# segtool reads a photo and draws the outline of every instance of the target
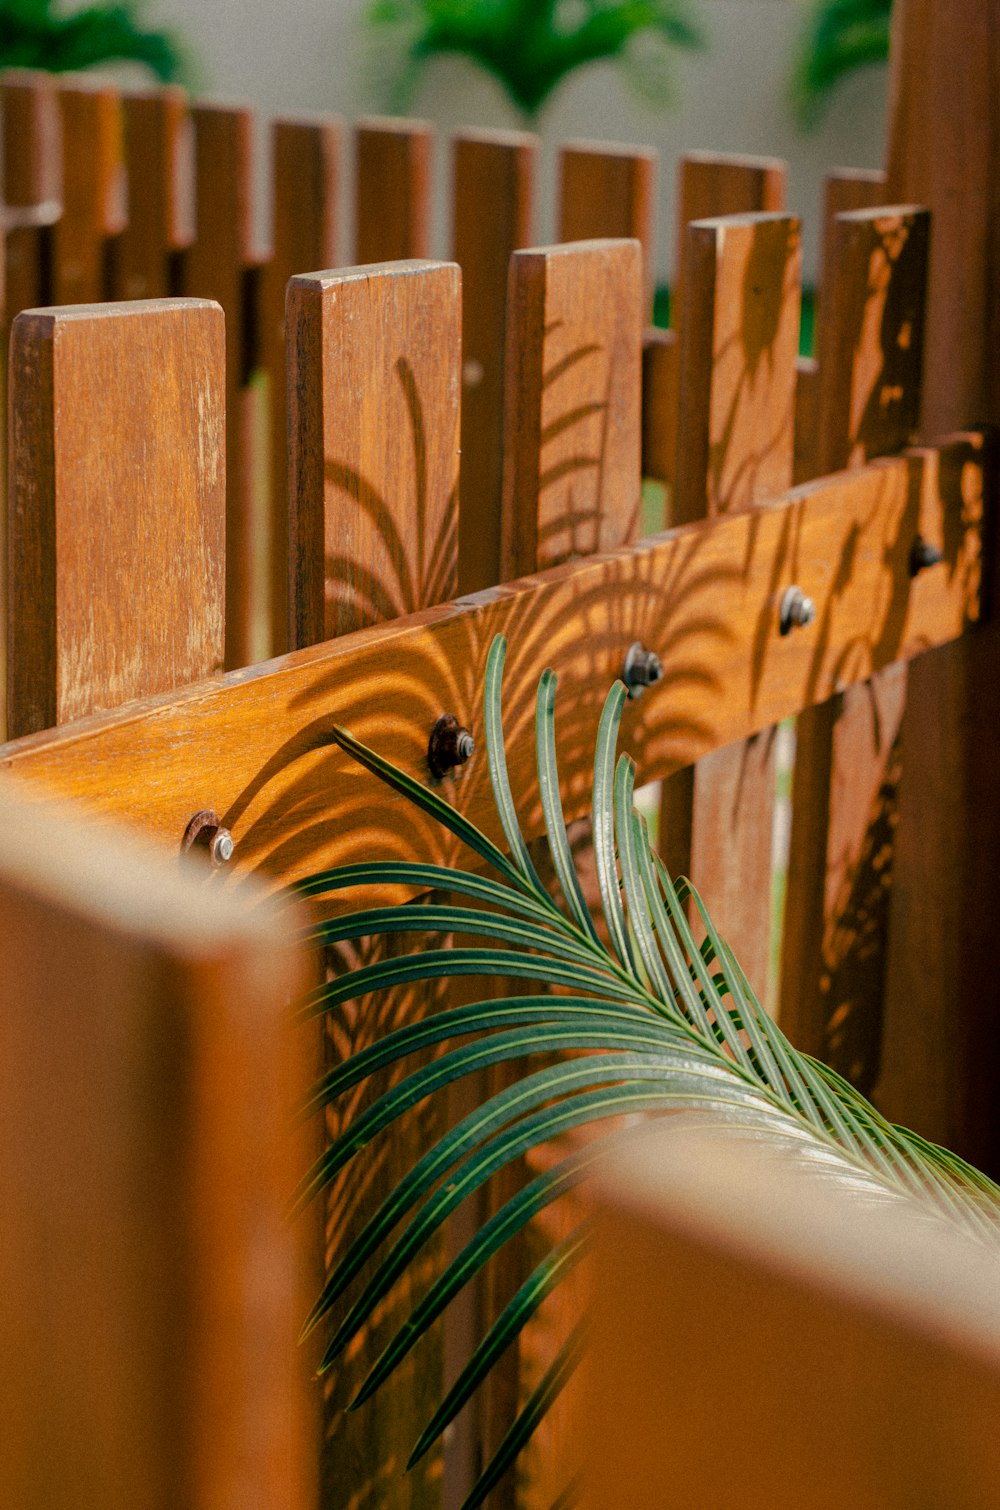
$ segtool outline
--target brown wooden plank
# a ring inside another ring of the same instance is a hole
[[[435,131],[429,122],[389,117],[366,117],[356,123],[355,238],[355,263],[365,264],[404,259],[426,259],[430,251],[430,180]]]
[[[517,252],[512,259],[508,307],[502,576],[504,580],[563,560],[611,548],[633,537],[637,531],[640,467],[641,251],[637,242],[601,241]]]
[[[270,654],[288,650],[288,480],[285,303],[287,283],[296,274],[338,265],[337,201],[344,123],[335,116],[282,117],[272,123],[273,232],[271,256],[263,270],[259,286],[260,302],[261,363],[268,379],[270,455]]]
[[[501,581],[501,491],[503,434],[502,397],[508,266],[512,252],[533,242],[538,139],[522,132],[465,131],[453,138],[453,255],[463,271],[463,375],[460,486],[459,579],[461,592],[477,591]]]
[[[252,206],[252,148],[253,112],[246,106],[199,103],[191,108],[195,145],[195,239],[183,255],[180,282],[185,295],[216,300],[225,312],[227,500],[226,527],[226,666],[237,667],[254,660],[260,606],[256,599],[258,537],[255,528],[254,488],[256,408],[248,383],[251,353],[255,343],[248,286],[254,256]]]
[[[733,1504],[777,1510],[906,1509],[920,1504],[987,1510],[1000,1495],[994,1424],[1000,1403],[1000,1328],[990,1301],[998,1278],[995,1252],[897,1203],[867,1202],[763,1148],[699,1130],[680,1135],[661,1122],[659,1131],[613,1153],[600,1187],[590,1290],[587,1372],[590,1409],[578,1421],[577,1451],[589,1460],[585,1510]],[[721,1432],[713,1400],[738,1400],[741,1431]],[[669,1400],[670,1430],[662,1427]]]
[[[175,253],[189,245],[194,235],[192,132],[185,92],[175,85],[162,88],[127,91],[123,97],[125,144],[128,172],[127,224],[112,246],[112,296],[123,299],[165,298],[176,292]]]
[[[798,1045],[832,1062],[868,1092],[878,1073],[899,755],[898,736],[906,695],[905,668],[893,667],[871,684],[853,687],[831,703],[805,712],[798,721],[787,897],[781,971],[782,1022]],[[923,313],[930,227],[927,211],[878,209],[839,215],[829,245],[828,275],[819,335],[818,465],[823,472],[854,465],[905,447],[917,427],[923,349]]]
[[[786,197],[787,165],[779,159],[707,152],[690,152],[682,157],[678,166],[676,238],[674,277],[674,324],[682,318],[688,246],[687,228],[692,221],[735,214],[778,213],[785,209]]]
[[[72,82],[62,82],[58,91],[63,153],[63,207],[53,232],[51,297],[54,304],[87,303],[103,300],[111,295],[109,257],[111,240],[123,230],[127,216],[127,199],[122,102],[118,89],[105,81],[72,74]]]
[[[291,279],[287,301],[289,353],[292,637],[304,646],[443,601],[457,588],[457,500],[461,342],[461,273],[456,265],[412,262],[349,269]],[[444,1347],[439,1333],[429,1339],[368,1410],[350,1416],[344,1412],[372,1362],[404,1320],[415,1297],[406,1284],[365,1333],[363,1346],[338,1363],[327,1381],[322,1477],[331,1504],[348,1483],[359,1496],[376,1495],[384,1510],[440,1503],[441,1453],[430,1454],[409,1480],[402,1476],[407,1457],[441,1395]],[[334,1265],[380,1199],[387,1197],[410,1166],[413,1143],[425,1144],[443,1133],[447,1124],[438,1105],[422,1108],[404,1131],[339,1181],[328,1198],[327,1258]],[[335,1060],[430,1010],[442,992],[420,987],[352,1004],[328,1017],[329,1052]],[[426,1253],[426,1273],[441,1263],[443,1240]],[[328,1120],[332,1135],[344,1126],[343,1111]],[[384,1091],[395,1077],[386,1075],[366,1093]]]
[[[178,873],[177,861],[132,834],[87,820],[66,805],[30,800],[9,781],[0,792],[0,1000],[1,1280],[6,1301],[0,1384],[6,1405],[0,1504],[7,1510],[71,1504],[85,1510],[129,1510],[138,1505],[270,1506],[309,1510],[308,1403],[294,1339],[301,1320],[297,1232],[286,1225],[288,1195],[302,1171],[287,1116],[306,1088],[303,1041],[287,1029],[288,1000],[305,984],[293,915],[252,891],[237,897]]]
[[[187,300],[23,312],[12,334],[8,714],[11,731],[23,734],[203,677],[221,665],[224,477],[222,313],[210,304]]]
[[[656,225],[659,179],[659,156],[655,149],[600,142],[574,141],[561,146],[558,157],[558,240],[568,242],[606,238],[635,238],[641,243],[643,260],[644,318],[651,319],[656,261]]]
[[[512,789],[529,838],[541,833],[534,773],[534,700],[538,677],[548,664],[562,676],[557,733],[568,818],[579,816],[589,805],[594,735],[604,697],[633,639],[641,639],[664,660],[664,682],[627,707],[623,738],[646,774],[670,773],[714,749],[769,726],[886,665],[957,637],[978,612],[983,452],[981,436],[950,442],[932,467],[924,454],[875,462],[862,470],[795,489],[783,503],[682,528],[605,557],[567,563],[529,580],[356,634],[114,713],[6,745],[0,760],[102,808],[142,822],[150,834],[176,847],[209,770],[218,811],[238,840],[233,873],[253,869],[287,880],[309,869],[391,850],[429,859],[454,853],[445,837],[358,771],[327,740],[336,721],[425,779],[428,736],[440,712],[452,711],[476,734],[485,657],[495,632],[508,633],[512,647],[505,696]],[[486,762],[475,756],[454,782],[454,800],[479,823],[492,828]],[[782,637],[778,632],[780,599],[793,581],[818,605],[815,624]],[[909,578],[908,557],[915,533],[948,550],[949,569]]]
[[[941,655],[911,678],[902,737],[903,761],[885,1029],[884,1074],[879,1094],[885,1106],[933,1136],[948,1139],[996,1172],[1000,1167],[1000,1139],[994,1115],[1000,1014],[990,953],[993,931],[991,904],[1000,848],[1000,817],[995,732],[1000,714],[1000,630],[993,626],[966,653]],[[928,438],[953,414],[982,414],[994,424],[1000,417],[1000,394],[995,357],[1000,320],[997,299],[1000,246],[997,235],[1000,192],[995,144],[1000,65],[996,44],[996,15],[986,0],[910,0],[896,9],[889,147],[889,191],[893,196],[929,205],[933,219],[923,429]]]
[[[801,261],[799,222],[781,215],[753,215],[695,222],[689,227],[683,311],[681,317],[679,451],[672,519],[679,522],[747,508],[780,496],[792,481]],[[770,967],[770,881],[775,778],[773,735],[768,731],[745,745],[714,753],[693,772],[663,786],[660,837],[669,864],[692,878],[763,1000],[767,996]]]
[[[47,229],[60,214],[62,195],[61,123],[54,76],[30,70],[8,70],[0,74],[0,131],[3,143],[3,200],[6,218],[5,306],[7,322],[22,309],[49,302],[48,264],[51,248]]]

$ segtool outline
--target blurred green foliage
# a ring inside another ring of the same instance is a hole
[[[80,10],[64,12],[55,0],[0,0],[0,66],[32,68],[53,72],[79,71],[104,62],[134,62],[146,65],[157,79],[166,82],[184,78],[187,72],[183,50],[172,33],[145,29],[140,25],[138,5],[132,0],[111,4],[99,4]]]
[[[808,128],[818,121],[834,87],[845,75],[861,66],[885,62],[888,57],[892,0],[811,0],[809,13],[796,63],[793,84],[796,112],[801,123]]]

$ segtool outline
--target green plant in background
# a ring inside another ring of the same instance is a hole
[[[105,62],[137,62],[149,68],[158,80],[167,82],[184,77],[186,70],[182,50],[171,33],[142,29],[136,3],[99,4],[64,14],[55,0],[0,0],[0,66],[32,68],[55,72],[81,70]]]
[[[632,79],[644,94],[662,104],[667,81],[665,67],[670,48],[701,46],[701,35],[691,18],[687,0],[372,0],[368,10],[369,23],[380,31],[389,28],[397,32],[405,63],[392,91],[392,108],[406,108],[423,68],[435,55],[462,54],[492,74],[529,122],[535,119],[558,85],[574,70],[597,61],[625,59]]]
[[[810,0],[810,8],[796,64],[793,82],[794,98],[798,116],[803,125],[811,126],[818,120],[836,84],[848,73],[861,66],[886,62],[889,55],[892,0]]]
[[[626,1136],[619,1119],[633,1114],[705,1109],[740,1135],[770,1141],[867,1199],[906,1200],[991,1242],[1000,1237],[1000,1188],[955,1156],[886,1121],[858,1092],[822,1063],[796,1051],[764,1010],[690,885],[669,879],[633,806],[634,762],[615,748],[627,690],[619,681],[608,696],[596,741],[592,809],[593,844],[604,926],[595,925],[574,866],[560,799],[554,727],[556,676],[546,670],[536,693],[536,747],[539,791],[561,906],[544,886],[519,827],[508,777],[502,730],[501,687],[506,643],[498,637],[489,654],[484,689],[484,741],[493,794],[508,851],[504,852],[436,794],[339,729],[333,737],[363,766],[442,824],[491,869],[492,875],[392,860],[347,866],[305,879],[297,891],[314,898],[352,887],[390,884],[453,894],[457,903],[373,908],[319,923],[311,936],[319,947],[365,936],[415,935],[413,951],[357,967],[317,990],[302,1009],[309,1018],[369,992],[452,976],[515,978],[560,987],[564,995],[524,994],[447,1008],[395,1031],[328,1072],[308,1108],[317,1113],[375,1074],[430,1049],[448,1048],[422,1063],[350,1121],[301,1183],[299,1207],[325,1188],[353,1157],[413,1105],[490,1066],[547,1056],[413,1157],[411,1169],[336,1264],[306,1323],[306,1331],[339,1313],[321,1368],[330,1368],[457,1206],[500,1169],[539,1145],[595,1121],[618,1119],[611,1131],[570,1151],[492,1215],[418,1300],[404,1325],[373,1364],[351,1407],[368,1400],[453,1299],[535,1214],[584,1177],[610,1139]],[[410,1467],[432,1446],[545,1298],[579,1259],[586,1233],[581,1227],[547,1255],[498,1316],[415,1443]],[[465,1510],[478,1506],[515,1459],[572,1371],[581,1343],[575,1332],[523,1409],[466,1501]],[[427,933],[479,939],[450,949],[427,948]],[[348,1305],[351,1283],[373,1258],[375,1269]],[[700,921],[697,939],[687,919],[691,902]]]

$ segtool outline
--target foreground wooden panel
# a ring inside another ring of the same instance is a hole
[[[294,1233],[285,1222],[288,1196],[303,1166],[289,1133],[288,1114],[307,1084],[303,1039],[288,1028],[288,1003],[304,985],[292,914],[245,888],[238,898],[179,873],[178,864],[121,832],[86,821],[64,805],[26,799],[17,782],[0,787],[0,1056],[0,1285],[4,1297],[0,1375],[4,1418],[0,1505],[5,1510],[133,1510],[139,1506],[183,1506],[190,1510],[309,1510],[313,1386],[295,1345],[304,1296]]]
[[[684,1133],[662,1127],[610,1157],[600,1188],[591,1303],[590,1410],[580,1421],[580,1450],[596,1442],[583,1502],[587,1510],[666,1510],[675,1506],[739,1506],[744,1510],[912,1510],[916,1507],[989,1510],[1000,1496],[995,1424],[1000,1403],[1000,1325],[995,1304],[1000,1255],[900,1206],[871,1204],[802,1169],[796,1162],[690,1125]]]
[[[634,639],[656,649],[664,663],[664,679],[627,709],[623,738],[649,776],[667,774],[711,750],[775,722],[890,663],[957,637],[978,611],[982,463],[979,437],[949,442],[932,468],[924,455],[887,460],[795,490],[785,503],[673,531],[605,557],[565,564],[533,578],[371,629],[64,729],[35,735],[0,749],[0,763],[47,781],[105,811],[122,813],[175,847],[192,812],[212,805],[237,838],[236,867],[286,878],[324,864],[389,852],[430,858],[454,853],[447,839],[330,745],[329,730],[338,722],[425,780],[427,739],[438,716],[448,710],[478,733],[484,662],[493,636],[502,631],[510,640],[505,712],[513,792],[529,836],[542,831],[534,784],[534,697],[539,673],[548,664],[561,673],[558,737],[567,816],[579,814],[589,801],[594,734],[605,695]],[[443,790],[481,823],[493,812],[481,751]],[[781,599],[794,582],[818,605],[815,624],[782,637],[778,629]],[[946,561],[911,581],[907,560],[916,532],[945,549]]]

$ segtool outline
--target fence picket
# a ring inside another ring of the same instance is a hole
[[[426,259],[430,251],[430,179],[435,130],[428,122],[388,117],[367,117],[357,122],[355,138],[356,156],[355,205],[355,263],[367,264],[406,259]]]
[[[61,119],[62,161],[62,209],[53,229],[51,298],[56,305],[99,302],[111,296],[110,250],[112,241],[126,224],[126,175],[124,153],[124,121],[120,92],[110,84],[72,74],[60,85],[57,96]]]
[[[185,300],[22,312],[15,322],[11,340],[11,416],[8,661],[8,725],[14,737],[202,678],[221,666],[225,463],[223,393],[223,316],[217,306]]]
[[[897,664],[829,702],[802,712],[797,723],[788,888],[781,976],[781,1020],[798,1045],[828,1060],[868,1092],[873,1087],[878,1067],[899,756],[898,737],[906,695],[906,668]],[[927,211],[878,209],[839,214],[828,242],[828,270],[818,330],[819,378],[818,467],[829,473],[904,449],[914,435],[920,406],[924,308],[930,227]]]
[[[19,310],[51,302],[47,266],[51,251],[51,225],[61,210],[62,192],[61,123],[54,76],[32,71],[9,70],[0,75],[0,127],[3,145],[3,203],[5,207],[5,317],[8,323]],[[10,327],[3,325],[4,349]]]
[[[126,92],[123,99],[128,188],[127,222],[112,247],[112,296],[122,299],[150,299],[167,297],[177,292],[177,253],[190,244],[194,234],[192,131],[185,92],[177,86]]]
[[[655,150],[590,141],[569,142],[560,148],[558,166],[559,220],[558,240],[566,243],[603,238],[635,238],[641,243],[643,258],[644,318],[651,321],[656,257],[656,223],[660,156]]]
[[[538,139],[523,132],[462,132],[453,139],[453,255],[463,271],[463,381],[461,427],[459,587],[464,594],[501,582],[501,504],[503,437],[502,408],[503,362],[508,267],[512,252],[533,242]],[[489,194],[483,195],[483,184],[490,184]]]
[[[297,1237],[286,1224],[287,1198],[300,1169],[287,1117],[307,1085],[300,1043],[287,1029],[287,1004],[303,982],[293,916],[252,891],[237,899],[178,875],[176,856],[7,784],[0,792],[0,1142],[0,1199],[4,1212],[0,1280],[6,1298],[0,1384],[5,1404],[2,1510],[73,1504],[83,1510],[122,1510],[155,1505],[311,1510],[308,1407],[294,1357],[299,1299]]]

